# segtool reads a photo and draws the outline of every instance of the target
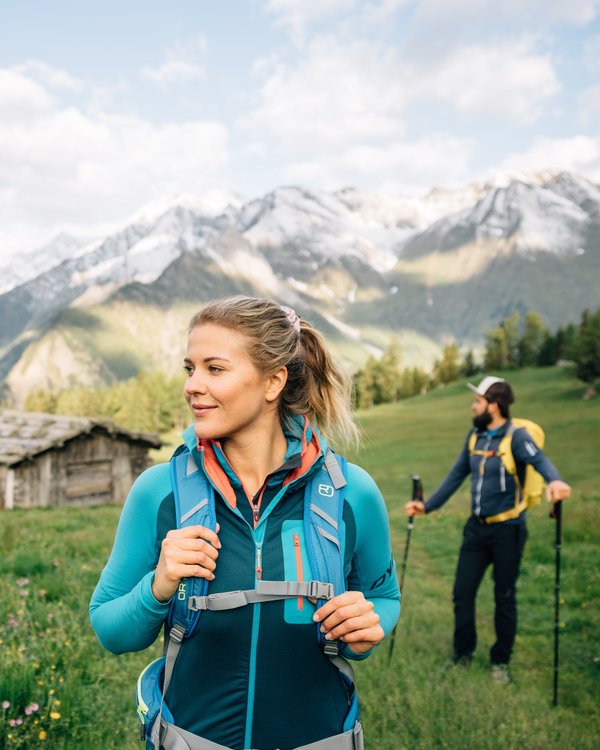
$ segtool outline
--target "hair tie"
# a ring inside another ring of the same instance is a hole
[[[281,306],[281,308],[285,314],[290,324],[295,330],[299,334],[301,330],[300,323],[300,318],[292,308],[285,306]]]

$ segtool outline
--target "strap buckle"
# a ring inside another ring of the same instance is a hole
[[[316,580],[312,580],[308,582],[307,591],[307,595],[309,598],[330,600],[334,595],[334,588],[332,583],[324,583]]]
[[[329,658],[337,656],[339,653],[339,640],[329,640],[324,641],[323,650],[326,656],[330,657]]]
[[[169,636],[170,640],[176,643],[181,643],[185,635],[185,627],[176,622],[173,625],[169,632]]]
[[[206,596],[193,596],[188,598],[188,609],[194,612],[201,610],[221,611],[231,609],[242,607],[249,603],[247,592],[242,590],[235,590],[210,594]]]

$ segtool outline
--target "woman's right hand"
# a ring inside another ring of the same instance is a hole
[[[189,577],[198,577],[205,578],[209,581],[215,579],[216,562],[221,545],[217,533],[220,527],[217,523],[216,532],[199,525],[170,530],[162,541],[161,550],[152,585],[152,593],[159,602],[165,602],[169,601],[178,588],[181,579]]]

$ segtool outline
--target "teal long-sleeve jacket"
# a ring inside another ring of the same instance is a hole
[[[341,732],[348,707],[347,689],[338,671],[318,646],[312,617],[315,607],[305,599],[301,608],[296,599],[258,604],[223,612],[205,612],[195,634],[182,645],[166,700],[178,726],[232,749],[286,750]],[[162,464],[145,471],[134,484],[123,509],[111,555],[101,575],[90,604],[90,621],[102,645],[116,654],[144,649],[154,642],[163,628],[170,604],[156,601],[151,586],[163,539],[176,524],[169,464]],[[297,424],[287,434],[288,448],[283,467],[268,478],[256,527],[252,522],[252,510],[240,483],[217,445],[215,453],[238,500],[234,508],[217,492],[216,506],[221,546],[211,593],[255,587],[256,541],[260,538],[264,579],[275,580],[294,579],[294,541],[303,540],[303,487],[323,459],[326,444],[310,426],[302,435]],[[347,590],[360,590],[373,602],[387,636],[399,617],[399,592],[385,503],[373,479],[359,467],[349,463],[343,510],[344,562]],[[300,479],[282,487],[290,467],[307,446],[306,438],[320,446],[317,457]],[[196,461],[200,460],[193,432],[188,430],[184,437]],[[356,655],[343,646],[346,658],[361,659],[369,655]]]

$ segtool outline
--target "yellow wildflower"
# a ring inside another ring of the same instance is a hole
[[[61,718],[61,714],[58,712],[54,711],[50,713],[50,718],[54,720],[57,720]]]
[[[38,735],[40,741],[45,741],[47,738],[47,734],[45,730],[40,730],[39,734]]]

